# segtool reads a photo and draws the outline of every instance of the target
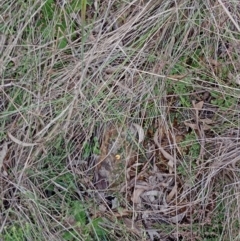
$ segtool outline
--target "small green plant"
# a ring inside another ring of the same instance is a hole
[[[67,241],[77,241],[76,236],[77,238],[80,233],[82,237],[83,236],[85,241],[95,240],[94,237],[98,237],[97,241],[98,240],[106,240],[107,232],[101,226],[102,221],[103,223],[103,218],[96,218],[92,220],[89,220],[86,214],[86,212],[85,208],[80,201],[77,201],[73,202],[70,208],[70,212],[69,214],[74,217],[75,223],[74,227],[71,229],[63,233],[63,239]]]
[[[216,241],[220,240],[219,237],[223,234],[225,218],[224,215],[225,211],[225,207],[222,201],[219,201],[215,210],[213,213],[214,214],[210,216],[210,221],[212,222],[204,224],[199,231],[199,233],[203,239],[201,240],[212,241]]]
[[[190,80],[186,79],[185,78],[184,82],[180,81],[175,83],[174,84],[172,80],[168,80],[167,83],[167,84],[168,93],[172,93],[177,94],[180,100],[180,104],[182,107],[189,108],[192,106],[191,101],[189,95],[190,91],[191,93],[192,88],[190,84]]]
[[[211,95],[214,99],[210,102],[213,104],[217,106],[222,110],[226,110],[230,107],[236,104],[237,102],[237,98],[229,95],[225,95],[223,99],[222,93],[217,92],[215,91],[211,91]]]
[[[197,159],[199,157],[200,149],[200,145],[198,141],[196,140],[196,136],[194,132],[193,132],[185,135],[185,137],[183,141],[180,145],[185,155],[187,155],[193,159]]]
[[[91,5],[93,1],[87,0],[75,0],[71,1],[62,7],[53,0],[47,0],[43,6],[40,13],[41,17],[38,21],[37,25],[44,38],[53,37],[58,40],[58,48],[62,49],[66,47],[68,43],[66,36],[67,35],[74,39],[76,36],[75,31],[77,31],[79,27],[76,22],[71,19],[67,16],[75,15],[81,13],[82,22],[85,23],[86,13],[86,9],[87,5]]]
[[[184,96],[181,94],[187,94],[189,93],[191,88],[186,83],[182,82],[177,82],[175,86],[174,85],[175,93],[179,95],[180,101],[182,106],[185,107],[191,107],[191,102],[189,96],[190,95],[184,95]]]
[[[40,236],[39,239],[33,238],[32,233],[34,233],[32,229],[35,227],[31,225],[33,224],[27,223],[22,227],[17,224],[13,224],[4,230],[2,235],[0,235],[0,239],[6,241],[17,241],[34,240],[39,241],[41,240]]]
[[[23,241],[24,239],[24,234],[22,229],[18,226],[12,225],[14,226],[11,226],[7,229],[5,231],[3,237],[5,241],[10,241],[14,240],[19,241]]]
[[[189,133],[188,135],[187,133],[184,139],[180,144],[183,156],[183,160],[181,164],[177,166],[177,172],[183,176],[183,177],[188,178],[188,179],[193,186],[195,182],[195,172],[197,167],[196,160],[199,156],[200,150],[200,145],[196,139],[196,137],[194,133]]]
[[[180,103],[182,107],[190,108],[191,107],[191,103],[190,99],[189,94],[193,89],[192,82],[191,84],[191,79],[186,77],[181,81],[174,81],[170,79],[167,80],[167,89],[168,93],[179,95],[178,96],[180,100]],[[175,64],[170,73],[170,75],[176,76],[180,75],[182,76],[186,75],[186,74],[188,70],[187,70],[185,62],[186,62],[186,58],[184,57],[183,57],[179,59],[179,62]]]
[[[83,157],[84,159],[90,157],[92,153],[93,154],[98,155],[100,154],[100,147],[97,137],[94,137],[93,139],[93,143],[91,142],[87,142],[84,144],[83,153]]]

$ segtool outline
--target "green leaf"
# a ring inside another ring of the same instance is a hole
[[[42,9],[43,13],[43,19],[47,21],[47,20],[51,20],[53,18],[54,12],[54,6],[53,8],[54,1],[52,0],[47,0]]]
[[[84,159],[89,157],[91,154],[91,147],[89,143],[85,143],[83,149],[83,157]]]
[[[72,1],[71,6],[72,13],[73,12],[77,12],[81,10],[82,5],[82,1],[80,0],[74,0],[76,1]]]
[[[62,237],[64,240],[69,241],[73,241],[74,239],[74,238],[71,232],[67,231],[65,232],[64,233]]]
[[[219,93],[215,91],[211,91],[211,96],[215,98],[219,98]]]
[[[66,38],[62,38],[64,39],[61,39],[58,45],[58,47],[59,49],[63,49],[67,46],[68,42]]]
[[[103,219],[101,218],[97,218],[92,221],[92,225],[95,230],[96,234],[100,237],[102,237],[106,236],[107,232],[100,226],[101,224],[102,222],[103,224]]]
[[[85,225],[86,223],[87,218],[86,215],[85,210],[83,206],[80,202],[76,201],[75,200],[73,207],[73,212],[75,220],[82,225]]]

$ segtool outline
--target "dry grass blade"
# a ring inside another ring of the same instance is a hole
[[[2,145],[2,150],[0,152],[0,172],[3,166],[4,160],[7,154],[8,150],[8,144],[5,140],[4,143]]]
[[[145,137],[143,128],[139,125],[135,123],[132,123],[133,126],[137,129],[138,135],[138,140],[139,138],[138,143],[144,142],[143,141]]]
[[[15,143],[23,147],[32,147],[37,145],[37,143],[28,143],[21,141],[16,138],[9,132],[7,133],[10,139]]]
[[[236,19],[235,21],[231,14],[222,1],[223,0],[218,0],[219,4],[221,5],[225,12],[228,16],[236,28],[237,28],[238,32],[240,32],[240,27],[237,22]]]
[[[240,52],[239,29],[240,10],[238,1],[209,0],[203,1],[181,0],[177,1],[163,0],[106,1],[78,0],[65,1],[43,0],[29,1],[3,0],[1,4],[0,63],[1,82],[0,87],[0,142],[3,147],[0,152],[0,211],[0,240],[51,240],[55,241],[80,240],[139,240],[195,240],[230,241],[239,239],[240,216],[239,203],[239,147],[240,94],[239,87]]]
[[[159,134],[158,130],[157,130],[154,135],[154,141],[157,146],[164,157],[168,160],[169,171],[170,175],[173,171],[174,166],[176,163],[176,162],[173,156],[171,155],[166,151],[165,151],[161,145],[158,140],[158,132]]]

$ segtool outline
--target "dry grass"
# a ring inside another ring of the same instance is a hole
[[[64,5],[54,1],[10,1],[4,0],[0,14],[0,100],[1,120],[0,139],[2,146],[0,156],[0,240],[194,240],[239,240],[240,199],[239,148],[239,99],[240,7],[237,1],[210,0],[204,1],[137,0],[133,1],[88,1],[85,14],[85,0],[79,5],[74,5],[77,1],[66,1]],[[144,130],[144,140],[139,143],[142,129]]]

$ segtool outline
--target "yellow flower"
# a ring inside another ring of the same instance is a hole
[[[120,160],[121,156],[117,154],[116,157],[115,155],[116,160]]]

